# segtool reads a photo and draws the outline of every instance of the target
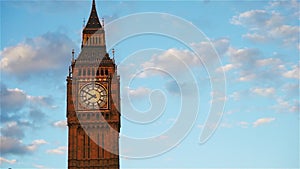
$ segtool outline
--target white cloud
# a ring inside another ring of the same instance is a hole
[[[299,47],[297,46],[299,39],[299,25],[295,25],[295,24],[291,22],[295,19],[294,13],[288,14],[283,15],[275,10],[271,9],[267,7],[266,9],[258,10],[252,10],[244,12],[232,17],[231,23],[235,25],[240,25],[249,28],[249,32],[243,35],[243,37],[254,42],[277,42],[287,46]],[[275,7],[277,3],[271,3],[271,8]],[[281,4],[289,4],[285,2]],[[290,4],[296,4],[295,2]],[[300,17],[296,15],[298,18]]]
[[[230,43],[229,39],[225,38],[222,38],[218,39],[214,40],[213,39],[212,44],[216,50],[217,50],[218,54],[222,56],[223,55],[228,51],[230,44]]]
[[[232,64],[239,68],[237,72],[239,76],[238,81],[243,81],[243,82],[256,80],[260,82],[268,83],[270,82],[274,82],[281,79],[282,77],[282,73],[286,70],[285,63],[280,59],[275,57],[278,55],[275,51],[273,54],[274,56],[269,58],[265,58],[261,59],[261,53],[258,49],[252,48],[248,48],[236,49],[232,47],[230,47],[227,53],[229,57]],[[230,69],[231,64],[228,68]]]
[[[156,68],[156,72],[154,71],[144,71],[137,76],[143,78],[153,75],[162,74],[168,73],[172,75],[183,75],[188,72],[190,68],[198,68],[202,66],[202,64],[209,64],[212,62],[216,62],[216,55],[217,53],[221,56],[225,54],[229,47],[229,39],[225,38],[221,38],[219,39],[213,40],[210,42],[207,41],[196,43],[191,44],[195,49],[197,53],[201,54],[201,56],[197,56],[194,52],[186,49],[180,49],[172,48],[165,51],[159,54],[153,55],[151,59],[141,64],[144,69],[151,68]]]
[[[270,38],[277,39],[283,40],[282,41],[284,45],[289,45],[297,43],[299,40],[299,36],[300,30],[299,32],[300,27],[298,26],[286,25],[282,25],[277,27],[276,27],[270,30],[269,33]],[[296,45],[295,47],[297,47]]]
[[[298,34],[299,32],[299,27],[297,26],[286,25],[283,25],[276,27],[271,30],[270,35],[272,35],[274,37],[280,37],[278,38],[285,37],[293,37],[293,36]],[[296,36],[295,38],[297,38]]]
[[[222,72],[222,71],[226,72],[238,67],[239,67],[239,65],[231,64],[227,64],[225,65],[220,67],[215,70],[218,72]]]
[[[272,11],[262,10],[251,10],[238,14],[240,15],[233,16],[231,20],[231,23],[235,25],[240,25],[248,27],[253,30],[261,29],[265,29],[269,27],[276,26],[277,26],[283,23],[284,19],[284,18],[280,13]]]
[[[8,163],[9,164],[14,164],[18,161],[15,159],[11,160],[5,159],[7,158],[0,157],[0,164]]]
[[[196,65],[200,65],[200,61],[197,56],[192,53],[191,51],[187,50],[181,50],[173,48],[174,49],[169,49],[161,54],[152,56],[152,58],[148,61],[142,64],[143,69],[152,68],[156,68],[158,73],[160,69],[161,70],[162,70],[164,74],[165,72],[171,74],[185,73],[186,72],[181,69],[177,69],[180,67],[184,69],[186,67],[193,67]],[[155,75],[155,72],[151,71],[146,71],[140,76],[143,77],[147,77],[151,75]]]
[[[285,20],[284,15],[283,17],[280,13],[272,11],[268,11],[268,13],[270,17],[266,22],[266,25],[264,26],[271,27],[275,27],[280,25],[283,24],[284,20]]]
[[[65,146],[61,146],[55,149],[51,149],[46,151],[47,153],[52,154],[65,154],[67,149],[67,147]]]
[[[269,40],[265,35],[261,35],[257,33],[249,33],[242,35],[243,38],[248,39],[255,42],[267,42]]]
[[[223,122],[219,124],[219,127],[224,128],[231,128],[236,127],[247,128],[251,127],[252,124],[252,127],[258,127],[258,126],[273,122],[273,121],[277,119],[273,118],[274,117],[268,117],[266,118],[260,118],[255,121],[252,123],[251,123],[244,121],[240,121],[234,124],[234,123]],[[202,124],[197,125],[198,128],[203,129],[204,125]],[[209,126],[209,127],[213,127],[211,126],[213,125]]]
[[[236,80],[241,81],[249,81],[253,80],[258,77],[257,76],[255,72],[253,72],[257,70],[253,69],[253,68],[257,59],[261,54],[259,50],[254,48],[243,48],[237,49],[233,47],[230,47],[227,52],[227,54],[229,57],[232,65],[228,65],[225,67],[224,68],[229,70],[235,68],[239,68],[239,70],[238,72],[240,77]],[[222,68],[218,69],[219,70]]]
[[[275,92],[275,88],[269,87],[271,88],[253,88],[252,87],[251,92],[262,96],[269,96],[274,94]]]
[[[211,63],[216,62],[216,55],[215,50],[219,56],[220,57],[224,55],[228,51],[230,44],[230,42],[228,38],[221,38],[219,39],[212,40],[209,42],[210,41],[205,41],[198,43],[194,43],[190,45],[195,48],[195,49],[200,55],[202,63]]]
[[[239,79],[237,80],[244,82],[253,80],[257,77],[256,74],[252,73],[254,74],[247,74],[243,76],[239,77]]]
[[[268,58],[264,59],[256,60],[256,64],[259,66],[275,65],[281,64],[283,62],[278,58]]]
[[[53,99],[51,97],[41,96],[33,96],[27,95],[27,99],[29,102],[29,103],[37,105],[39,105],[51,108],[55,108],[57,107],[53,105]]]
[[[263,27],[275,25],[282,23],[283,18],[279,13],[273,12],[271,13],[265,10],[251,10],[238,14],[240,15],[233,16],[233,18],[231,20],[231,24],[244,26],[249,27],[254,30],[256,29],[260,29]]]
[[[272,117],[268,118],[261,118],[257,119],[254,123],[253,121],[253,127],[255,127],[265,124],[270,123],[276,119]]]
[[[53,123],[53,126],[61,128],[66,128],[67,126],[67,121],[65,120],[59,120],[61,121],[57,121]]]
[[[289,78],[300,79],[300,76],[299,72],[300,74],[299,67],[300,66],[296,65],[292,67],[294,68],[293,69],[285,72],[282,74],[284,77]]]
[[[299,100],[298,98],[294,100],[285,100],[281,98],[279,98],[276,100],[277,104],[272,107],[278,112],[281,113],[299,113],[300,109],[300,105]]]
[[[37,139],[39,140],[34,140],[31,144],[27,146],[27,149],[31,151],[35,151],[40,145],[47,144],[47,142],[46,141],[42,139]]]
[[[128,92],[129,96],[131,96],[137,98],[145,97],[150,94],[151,90],[148,88],[142,87],[140,87],[136,89],[132,89],[128,88]]]
[[[298,8],[300,4],[299,3],[297,0],[281,1],[273,0],[274,1],[270,1],[270,7],[273,8],[279,7],[282,8],[282,7],[290,9],[298,10],[300,8]]]
[[[0,69],[4,72],[23,78],[35,73],[39,73],[47,71],[59,70],[63,70],[67,65],[70,60],[69,56],[70,54],[70,49],[74,48],[74,44],[72,40],[65,35],[60,33],[52,33],[50,32],[38,37],[30,38],[25,41],[14,46],[4,48],[0,53]]]
[[[245,48],[237,49],[230,47],[227,53],[234,64],[235,63],[239,64],[246,63],[243,65],[250,64],[251,64],[250,66],[254,64],[260,54],[260,51],[258,49],[250,48]]]

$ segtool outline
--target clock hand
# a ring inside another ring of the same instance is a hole
[[[93,95],[86,91],[82,91],[85,93],[91,96],[93,96]]]
[[[92,96],[87,99],[88,100],[89,100],[93,98],[97,98],[95,93],[94,95],[90,95]]]

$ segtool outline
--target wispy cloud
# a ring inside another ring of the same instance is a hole
[[[264,66],[273,65],[277,65],[282,64],[282,63],[281,59],[277,58],[264,58],[266,59],[262,59],[256,60],[256,65],[259,66]]]
[[[60,147],[53,149],[52,149],[45,151],[49,154],[65,154],[67,149],[67,147],[65,146],[60,146]]]
[[[216,69],[216,71],[221,72],[223,71],[226,72],[236,68],[240,66],[239,64],[227,64],[225,65],[220,67]]]
[[[267,88],[253,88],[252,87],[251,92],[262,96],[269,96],[275,94],[275,88],[271,87]]]
[[[65,120],[59,120],[61,121],[57,121],[53,123],[53,126],[65,129],[67,126],[67,121]]]
[[[264,9],[258,9],[246,11],[232,17],[231,24],[243,26],[249,29],[249,32],[243,35],[244,38],[255,42],[265,43],[266,42],[278,42],[286,46],[292,46],[298,49],[297,43],[299,39],[299,25],[294,25],[291,21],[299,19],[299,15],[295,15],[298,11],[296,7],[299,6],[299,3],[294,1],[283,1],[278,3],[274,1],[269,6]],[[276,9],[283,6],[288,7],[291,12],[283,14]]]
[[[283,73],[282,75],[287,78],[289,78],[300,79],[300,70],[299,72],[300,68],[299,70],[299,65],[294,65],[291,70],[289,70]]]
[[[143,87],[138,87],[140,88],[132,89],[128,88],[128,93],[130,97],[135,98],[145,98],[147,95],[148,97],[151,91],[149,88]]]
[[[39,146],[43,144],[47,144],[47,142],[43,139],[37,139],[39,140],[34,140],[31,144],[26,147],[29,151],[35,151]]]
[[[270,123],[276,119],[273,117],[269,117],[267,118],[261,118],[257,119],[254,123],[253,121],[253,127],[257,127],[261,125]]]
[[[9,164],[14,164],[18,161],[15,159],[10,160],[2,157],[0,157],[0,164],[8,163]]]
[[[278,98],[276,101],[276,104],[273,106],[272,106],[275,111],[281,113],[299,113],[300,109],[300,107],[299,98],[292,100],[294,99],[290,100],[286,100],[282,98]]]
[[[197,43],[192,43],[191,46],[195,48],[197,52],[201,54],[201,56],[197,56],[194,52],[190,50],[184,49],[171,48],[159,54],[153,55],[150,60],[148,60],[141,64],[144,69],[154,67],[158,69],[163,70],[168,73],[174,75],[184,75],[188,72],[188,68],[201,67],[203,63],[208,64],[217,61],[211,58],[215,54],[215,49],[221,57],[226,53],[228,49],[230,44],[229,39],[225,38],[221,38],[219,39],[215,39],[210,41],[205,41]],[[143,78],[156,75],[161,75],[161,72],[157,72],[149,71],[150,72],[145,72],[139,76]],[[180,67],[182,69],[177,69]]]

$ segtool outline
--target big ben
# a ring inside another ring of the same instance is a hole
[[[114,60],[109,55],[106,50],[104,25],[99,20],[96,8],[95,0],[93,0],[91,12],[88,20],[82,32],[82,38],[81,51],[77,58],[73,58],[67,79],[67,113],[68,135],[68,169],[119,169],[119,143],[120,121],[120,79],[117,73],[117,66]]]

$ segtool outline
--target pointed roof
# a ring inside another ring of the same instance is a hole
[[[93,0],[92,3],[92,7],[88,22],[87,23],[85,27],[85,29],[88,28],[102,28],[102,26],[99,20],[97,13],[96,7],[95,0]]]

